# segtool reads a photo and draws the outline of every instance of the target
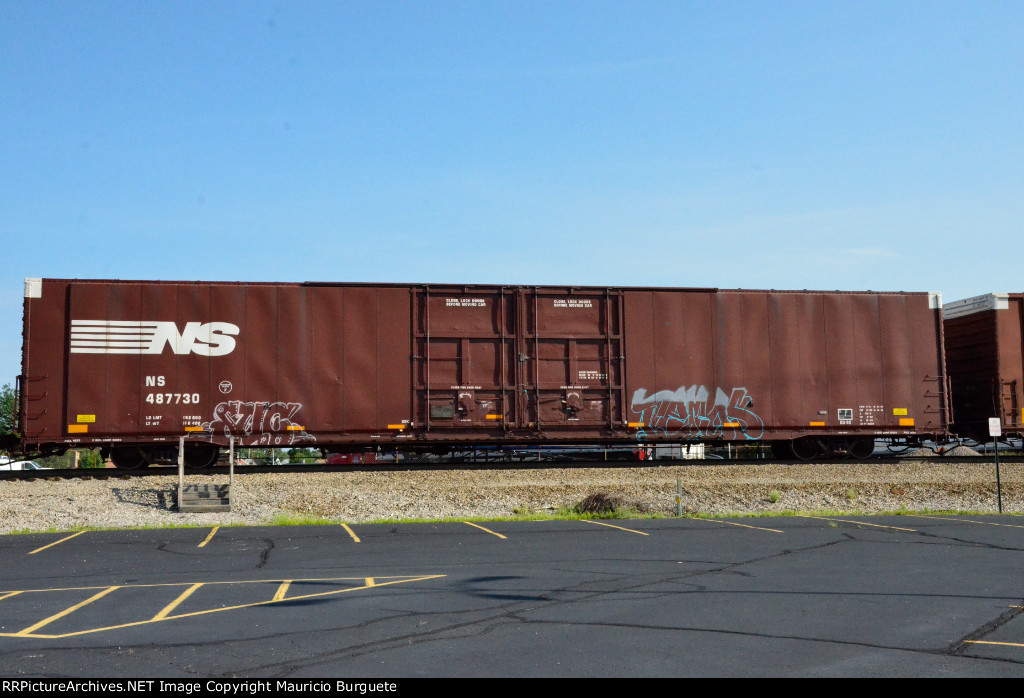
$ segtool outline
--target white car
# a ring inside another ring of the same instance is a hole
[[[11,462],[8,460],[5,462],[0,462],[0,471],[25,470],[41,470],[52,469],[44,467],[33,461],[24,460]]]

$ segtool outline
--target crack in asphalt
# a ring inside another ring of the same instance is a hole
[[[981,626],[950,645],[949,652],[955,654],[966,654],[966,650],[970,645],[971,641],[975,641],[990,634],[999,628],[1020,616],[1024,613],[1024,606],[1016,608],[1010,608],[992,621]],[[1020,604],[1024,604],[1023,600]]]
[[[384,640],[374,640],[322,652],[301,659],[293,659],[251,667],[244,671],[281,679],[298,671],[331,664],[338,661],[400,648],[456,639],[460,640],[482,637],[509,625],[529,625],[551,627],[579,627],[591,629],[612,628],[666,632],[684,632],[800,642],[903,652],[932,656],[953,656],[1004,664],[1024,664],[1022,660],[952,653],[946,648],[926,649],[862,641],[814,637],[792,634],[734,630],[701,626],[618,623],[601,621],[586,622],[530,619],[522,614],[549,607],[578,602],[574,600],[552,602],[520,610],[507,609],[500,606],[489,616],[420,632],[409,633]],[[344,628],[316,632],[328,634],[345,630]],[[363,627],[374,624],[377,620],[359,625]],[[592,594],[603,595],[621,591]],[[427,614],[411,614],[419,617]]]
[[[613,595],[621,595],[639,591],[645,595],[666,596],[665,591],[641,591],[651,586],[669,584],[693,584],[682,580],[708,575],[734,574],[739,567],[844,544],[865,542],[848,533],[841,533],[841,539],[803,548],[787,549],[770,554],[718,565],[709,569],[693,570],[618,586],[612,589],[588,590],[593,585],[635,579],[632,575],[609,573],[605,580],[588,580],[547,592],[547,596],[531,599],[534,603],[523,609],[525,601],[521,599],[494,607],[494,612],[484,617],[381,640],[373,640],[327,651],[299,660],[295,659],[252,667],[253,672],[272,672],[275,677],[287,676],[296,671],[329,664],[337,661],[398,648],[454,639],[464,639],[483,636],[510,624],[553,626],[576,626],[594,628],[619,628],[668,632],[689,632],[806,642],[892,651],[900,651],[932,656],[956,656],[1000,663],[1024,664],[1024,660],[972,656],[952,652],[950,647],[918,648],[863,641],[812,637],[794,634],[757,632],[698,626],[618,623],[598,621],[588,622],[530,619],[525,614],[539,610],[599,601]],[[903,596],[920,599],[921,594],[853,593],[844,592],[809,592],[821,596],[873,596],[884,597]],[[683,594],[702,593],[783,594],[805,596],[805,592],[709,592],[703,584]],[[419,617],[452,615],[451,610],[434,613],[415,613]],[[379,621],[374,619],[357,626],[366,629]],[[964,596],[942,595],[926,595],[959,598]],[[481,608],[463,613],[482,613]],[[489,594],[476,594],[485,598],[494,597]],[[565,595],[580,594],[571,599]]]
[[[1024,547],[1002,545],[980,541],[974,541],[952,536],[944,536],[924,531],[901,531],[897,533],[905,533],[922,538],[935,540],[917,541],[886,541],[882,540],[858,541],[884,545],[924,545],[947,544],[951,542],[964,547],[981,548],[1011,552],[1024,552]],[[867,530],[862,527],[857,530]]]
[[[260,553],[259,561],[255,568],[256,569],[261,569],[267,564],[271,551],[276,547],[272,539],[262,539],[266,546]]]

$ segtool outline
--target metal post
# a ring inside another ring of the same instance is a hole
[[[682,517],[681,494],[681,478],[677,478],[677,485],[676,508],[676,513],[677,517]]]
[[[998,441],[1001,434],[1001,419],[997,417],[989,419],[989,435],[993,438],[993,442],[995,455],[995,463],[997,479],[997,488],[998,510],[1001,515],[1002,511],[1001,486],[998,450]]]
[[[184,444],[185,438],[183,436],[179,438],[178,461],[178,503],[179,511],[181,506],[183,493],[184,467]]]
[[[229,497],[233,499],[233,480],[235,461],[235,437],[231,436],[229,440]]]
[[[997,487],[998,509],[999,513],[1001,514],[1003,510],[1002,506],[1001,489],[1000,473],[998,449],[998,438],[994,439],[995,461],[997,480]]]

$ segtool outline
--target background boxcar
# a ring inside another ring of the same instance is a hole
[[[1024,294],[995,293],[948,303],[945,308],[945,326],[947,362],[953,398],[953,430],[959,435],[983,441],[989,441],[988,418],[1000,417],[1004,434],[1024,435],[1024,314]]]
[[[942,338],[941,301],[937,294],[627,288],[296,283],[206,283],[29,279],[26,283],[21,422],[24,448],[43,451],[101,444],[121,468],[176,458],[177,437],[188,435],[187,461],[194,466],[210,463],[231,435],[242,445],[319,447],[328,453],[370,449],[435,452],[476,445],[715,443],[773,443],[779,451],[805,457],[838,452],[866,458],[878,437],[912,442],[946,432],[948,409]]]

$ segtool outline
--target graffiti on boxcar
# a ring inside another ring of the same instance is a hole
[[[244,445],[261,446],[290,446],[298,443],[316,441],[316,437],[307,433],[302,425],[294,419],[303,406],[302,403],[284,402],[245,402],[236,400],[222,402],[215,406],[213,420],[202,423],[203,431],[208,432],[222,431],[224,436],[234,436],[242,439]]]
[[[710,391],[703,385],[695,385],[688,387],[684,385],[674,391],[664,390],[648,395],[646,389],[639,389],[633,394],[631,409],[641,426],[637,434],[637,440],[664,439],[737,439],[741,433],[746,440],[759,440],[764,434],[764,422],[753,409],[753,399],[748,395],[745,387],[732,387],[728,394],[720,387],[716,387],[713,402]]]

